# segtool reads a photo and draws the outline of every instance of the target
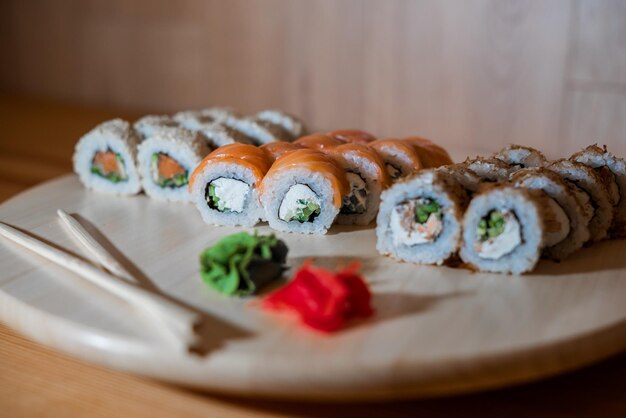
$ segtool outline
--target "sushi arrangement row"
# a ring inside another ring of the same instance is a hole
[[[482,271],[519,274],[531,271],[542,256],[560,262],[584,246],[609,238],[624,238],[626,230],[626,162],[605,149],[593,144],[567,159],[548,161],[540,151],[527,147],[512,145],[488,158],[478,158],[432,170],[424,170],[392,186],[382,193],[380,209],[377,219],[377,248],[380,253],[408,262],[431,264],[462,261],[474,269]]]
[[[344,130],[302,136],[297,139],[292,135],[256,143],[237,138],[216,148],[205,130],[196,129],[200,125],[174,126],[169,122],[182,120],[180,113],[171,118],[151,116],[142,118],[134,124],[118,119],[103,123],[82,137],[76,146],[74,168],[83,184],[91,189],[125,195],[137,194],[142,190],[150,197],[175,201],[191,201],[196,205],[204,221],[212,225],[245,226],[250,227],[266,220],[272,228],[281,231],[311,234],[325,234],[333,223],[367,225],[377,216],[382,191],[394,182],[424,169],[453,163],[444,149],[428,140],[416,137],[401,139],[377,139],[364,131]],[[274,125],[284,124],[283,131],[302,132],[302,123],[290,115],[277,111],[262,111],[256,118],[273,116]],[[215,108],[196,112],[181,112],[210,117],[224,121],[235,118],[224,109]]]
[[[245,116],[230,108],[209,108],[200,110],[180,112],[174,115],[151,115],[143,117],[132,124],[119,118],[102,123],[86,134],[77,143],[73,159],[74,169],[85,186],[91,189],[124,195],[138,194],[143,189],[149,196],[181,201],[189,200],[185,190],[190,173],[207,154],[219,146],[236,143],[260,144],[285,140],[290,141],[304,134],[305,130],[303,123],[296,117],[277,110],[264,110],[252,115]]]

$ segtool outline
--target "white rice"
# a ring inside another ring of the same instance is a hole
[[[187,171],[187,179],[198,164],[211,151],[204,140],[194,132],[183,128],[170,127],[156,129],[153,135],[142,142],[138,148],[138,162],[144,190],[151,197],[159,199],[174,201],[189,201],[190,197],[187,184],[177,187],[161,187],[155,181],[152,166],[152,158],[153,154],[163,153],[175,160]]]
[[[528,191],[507,186],[500,186],[488,190],[473,198],[465,214],[463,221],[463,243],[460,251],[460,255],[463,261],[482,271],[489,272],[519,274],[531,271],[539,260],[544,240],[543,222],[541,202]],[[489,214],[492,210],[511,211],[517,219],[521,228],[521,243],[510,252],[497,259],[492,259],[480,257],[475,245],[479,239],[477,235],[478,225],[481,219]]]
[[[389,255],[397,259],[414,263],[433,264],[440,265],[455,255],[459,248],[461,235],[461,221],[464,208],[464,193],[458,184],[454,182],[450,176],[444,172],[429,169],[421,171],[415,175],[395,184],[381,194],[382,199],[377,219],[377,250],[384,255]],[[414,245],[395,244],[391,224],[391,214],[399,204],[415,198],[424,198],[434,200],[440,205],[443,225],[441,232],[433,241]]]
[[[251,170],[244,166],[234,163],[215,160],[205,166],[202,172],[198,173],[194,173],[194,180],[190,188],[191,201],[195,204],[205,222],[212,225],[252,227],[264,218],[264,213],[259,200],[259,193],[255,183],[256,178]],[[226,178],[239,180],[245,182],[250,188],[244,204],[244,208],[242,212],[222,212],[211,208],[207,202],[206,197],[207,187],[209,183],[219,178]]]
[[[276,171],[273,175],[267,176],[263,179],[263,192],[260,197],[269,226],[278,231],[308,234],[325,234],[331,226],[338,214],[340,209],[334,206],[334,190],[330,182],[323,174],[303,168],[297,168]],[[285,221],[279,218],[279,210],[282,202],[289,189],[296,184],[302,184],[308,186],[318,197],[320,201],[320,214],[311,222]]]
[[[97,191],[122,195],[132,195],[141,192],[141,183],[136,164],[137,145],[139,140],[128,122],[120,119],[114,119],[101,124],[80,138],[75,148],[73,159],[74,170],[85,187]],[[125,181],[114,183],[98,175],[91,172],[92,161],[96,152],[105,152],[109,150],[120,155],[124,162],[124,167],[127,177]]]

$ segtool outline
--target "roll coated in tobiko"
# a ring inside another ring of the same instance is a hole
[[[466,205],[466,194],[458,183],[448,174],[442,171],[429,169],[396,183],[381,195],[382,200],[377,219],[377,250],[382,254],[401,260],[415,263],[434,264],[442,264],[456,254],[460,244],[462,216]]]
[[[531,271],[539,260],[549,234],[560,228],[547,196],[543,191],[519,188],[506,185],[497,185],[485,188],[473,198],[465,213],[463,221],[463,243],[460,253],[461,260],[478,270],[488,272],[519,274]]]
[[[173,201],[190,201],[190,196],[188,190],[189,177],[191,173],[204,157],[209,153],[210,149],[204,140],[196,133],[186,129],[177,127],[157,128],[152,135],[143,141],[138,148],[138,162],[144,190],[150,197]]]
[[[341,209],[343,199],[350,190],[345,171],[329,156],[320,151],[309,149],[300,149],[286,153],[275,161],[263,180],[261,186],[261,201],[265,212],[265,216],[271,228],[281,231],[308,234],[325,234],[335,220]]]
[[[264,151],[254,146],[245,144],[231,144],[219,148],[204,158],[191,175],[189,186],[192,201],[199,210],[204,221],[209,224],[235,226],[253,226],[263,218],[263,210],[259,201],[259,185],[272,163]]]
[[[140,141],[129,123],[120,119],[115,119],[100,124],[82,137],[76,145],[73,157],[73,167],[83,185],[87,188],[103,192],[124,195],[132,195],[141,192],[141,184],[136,162],[137,145]]]

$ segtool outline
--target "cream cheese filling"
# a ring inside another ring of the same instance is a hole
[[[418,200],[405,203],[397,206],[392,210],[390,218],[390,227],[392,234],[394,245],[405,245],[409,246],[433,242],[443,230],[443,225],[442,221],[438,215],[434,213],[430,214],[425,222],[421,224],[415,221],[415,204],[421,204],[420,198]]]
[[[230,178],[219,178],[210,182],[215,188],[215,194],[219,199],[217,206],[220,211],[227,211],[240,213],[244,210],[246,199],[250,190],[250,186],[243,181]]]
[[[295,184],[287,191],[279,208],[279,218],[284,221],[290,221],[301,210],[306,206],[309,201],[321,208],[321,202],[317,195],[307,185],[301,184]]]
[[[511,211],[506,210],[501,212],[503,220],[505,220],[504,229],[502,233],[495,237],[489,238],[485,242],[477,241],[477,252],[479,257],[486,259],[496,260],[513,251],[516,247],[520,245],[522,241],[521,236],[521,228],[519,222],[515,216]]]

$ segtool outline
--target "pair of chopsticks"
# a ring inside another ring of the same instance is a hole
[[[64,227],[82,246],[94,264],[85,261],[23,232],[7,224],[0,222],[0,235],[73,272],[103,289],[108,291],[148,314],[157,321],[163,336],[171,345],[178,348],[183,347],[190,351],[200,343],[197,333],[203,322],[201,315],[174,302],[159,294],[149,291],[138,285],[138,281],[72,216],[59,209],[57,213],[61,220]]]

